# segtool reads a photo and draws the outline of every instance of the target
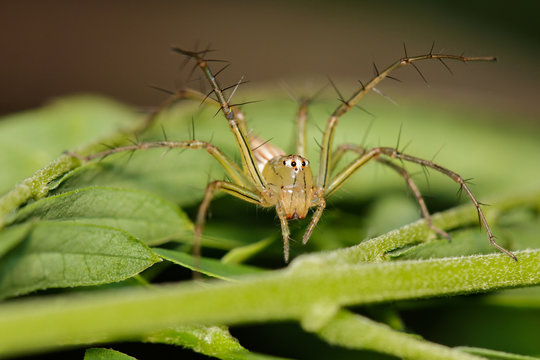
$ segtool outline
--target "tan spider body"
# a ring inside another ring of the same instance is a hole
[[[269,196],[268,198],[270,206],[281,207],[287,219],[301,219],[305,218],[313,202],[317,199],[313,181],[313,177],[309,163],[306,159],[298,155],[291,155],[287,156],[280,156],[270,159],[264,167],[262,174],[267,183]]]

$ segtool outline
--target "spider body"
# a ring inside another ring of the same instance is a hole
[[[268,200],[272,205],[282,208],[285,214],[287,219],[301,219],[305,218],[312,203],[316,195],[314,185],[312,172],[308,160],[298,155],[288,155],[275,157],[269,160],[264,167],[262,174],[267,184],[270,195]]]
[[[326,199],[336,191],[357,171],[372,160],[389,167],[402,176],[417,200],[428,227],[438,235],[449,238],[448,234],[434,225],[421,194],[406,169],[394,161],[408,162],[432,169],[445,175],[458,184],[475,206],[480,222],[486,231],[490,242],[497,249],[516,260],[515,256],[496,242],[478,201],[474,197],[465,180],[458,174],[434,162],[402,153],[398,149],[389,147],[378,147],[367,149],[355,144],[343,144],[334,148],[333,139],[340,118],[359,102],[362,98],[393,71],[404,66],[411,65],[423,76],[414,63],[423,60],[438,60],[449,70],[444,60],[456,60],[464,62],[481,61],[496,61],[495,57],[466,57],[459,55],[431,53],[411,57],[406,54],[381,72],[375,67],[376,75],[355,92],[347,100],[343,99],[328,119],[322,138],[318,174],[314,177],[306,153],[306,126],[308,101],[301,102],[297,117],[298,130],[295,155],[288,155],[281,149],[253,135],[248,135],[248,128],[245,116],[238,106],[229,102],[240,82],[234,86],[222,88],[208,65],[212,60],[204,58],[209,51],[187,51],[176,47],[172,50],[195,60],[213,90],[207,95],[184,89],[174,93],[166,104],[181,98],[194,98],[219,108],[227,121],[238,146],[242,161],[240,166],[211,143],[195,140],[181,142],[165,141],[137,144],[109,150],[83,158],[89,160],[122,151],[129,151],[159,147],[190,149],[204,149],[220,163],[230,180],[211,181],[206,187],[205,194],[197,214],[194,235],[194,254],[199,255],[200,241],[210,203],[216,191],[221,191],[251,203],[264,207],[274,207],[281,224],[285,262],[289,261],[289,220],[305,218],[311,208],[316,208],[303,238],[304,244],[308,241],[326,206]],[[346,152],[353,152],[357,157],[339,169],[336,165]],[[224,92],[232,88],[232,93],[226,98]]]

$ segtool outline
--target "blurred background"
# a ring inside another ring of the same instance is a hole
[[[343,86],[354,86],[359,78],[366,80],[373,74],[372,62],[377,62],[379,70],[402,56],[404,42],[410,55],[427,53],[435,40],[435,51],[445,51],[468,55],[496,55],[500,61],[496,64],[471,65],[464,71],[461,64],[449,64],[455,70],[452,77],[439,63],[419,65],[429,82],[428,88],[413,69],[405,69],[397,76],[408,83],[392,96],[402,97],[404,93],[419,94],[424,99],[446,97],[452,100],[508,111],[517,115],[514,120],[535,121],[540,113],[537,104],[539,90],[537,58],[540,52],[538,21],[539,4],[531,1],[498,2],[478,1],[433,2],[429,1],[285,1],[257,2],[236,0],[228,1],[106,1],[78,2],[58,1],[3,1],[0,7],[0,46],[2,57],[0,72],[0,115],[38,106],[57,96],[82,92],[98,93],[138,106],[156,105],[164,96],[146,86],[151,83],[171,89],[185,82],[187,73],[178,71],[183,59],[169,51],[171,44],[191,49],[197,45],[217,49],[216,58],[232,60],[233,65],[224,77],[236,81],[242,74],[252,83],[269,86],[285,93],[278,83],[290,84],[299,95],[310,95],[327,82],[327,74]]]

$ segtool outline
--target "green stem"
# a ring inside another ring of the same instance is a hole
[[[421,339],[414,335],[401,332],[392,329],[386,325],[378,323],[359,315],[350,312],[346,310],[341,310],[323,326],[314,332],[329,343],[354,349],[363,349],[375,351],[392,355],[402,358],[419,359],[442,360],[477,360],[483,358],[472,355]]]
[[[530,250],[517,253],[519,259],[517,263],[503,254],[442,259],[328,266],[323,263],[265,274],[246,277],[244,281],[234,283],[210,282],[204,286],[194,283],[121,290],[97,293],[15,301],[0,306],[0,355],[10,354],[62,346],[133,338],[173,326],[196,324],[234,324],[274,320],[294,320],[303,321],[318,309],[324,309],[322,319],[333,315],[333,310],[345,306],[427,297],[478,292],[502,288],[540,284],[540,250]]]

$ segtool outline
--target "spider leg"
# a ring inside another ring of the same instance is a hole
[[[401,153],[396,148],[384,147],[377,147],[369,150],[350,163],[334,177],[326,189],[325,193],[327,197],[343,185],[346,180],[350,178],[356,171],[370,161],[377,158],[381,155],[386,156],[390,158],[397,159],[414,163],[431,168],[449,177],[460,185],[460,186],[466,193],[473,203],[477,211],[479,219],[482,225],[486,230],[491,244],[500,251],[517,261],[516,256],[496,242],[490,227],[481,208],[479,203],[474,196],[463,178],[458,174],[433,162],[409,155]]]
[[[200,105],[209,105],[215,107],[220,108],[220,103],[214,99],[210,97],[210,94],[214,92],[212,91],[206,95],[196,90],[188,88],[182,88],[174,91],[164,90],[154,86],[151,87],[165,91],[172,95],[158,108],[161,109],[167,107],[171,105],[180,100],[187,99],[200,101]],[[245,115],[241,110],[241,109],[234,105],[229,105],[234,111],[238,120],[239,127],[241,131],[245,134],[247,133],[247,121]],[[239,85],[236,83],[235,87]]]
[[[424,200],[418,188],[405,168],[397,165],[390,161],[382,158],[378,158],[375,160],[390,167],[399,173],[405,180],[408,186],[411,190],[417,201],[419,205],[427,226],[440,236],[445,238],[449,240],[451,239],[450,235],[446,232],[433,224],[431,216],[428,210]]]
[[[242,163],[244,170],[257,190],[261,192],[267,189],[266,182],[262,176],[258,168],[246,136],[245,131],[243,131],[245,120],[238,115],[236,109],[229,102],[225,96],[216,78],[207,63],[211,61],[204,58],[205,52],[193,52],[174,47],[172,50],[194,59],[211,86],[213,91],[217,98],[220,108],[228,122],[239,148],[242,159]]]
[[[418,188],[405,168],[397,165],[387,159],[378,157],[376,161],[389,167],[396,171],[405,179],[406,183],[412,192],[418,203],[424,218],[427,226],[439,235],[449,240],[451,239],[450,235],[446,232],[433,224],[431,216],[423,198]],[[333,170],[345,152],[352,151],[362,156],[366,151],[364,147],[354,144],[344,144],[339,146],[334,153],[332,163],[330,167],[330,171]]]
[[[303,244],[307,243],[314,229],[321,217],[324,210],[326,206],[326,201],[321,197],[322,198],[317,198],[313,204],[313,206],[317,206],[317,208],[307,229],[303,237]]]
[[[281,224],[284,250],[284,260],[287,264],[289,260],[289,244],[290,232],[286,213],[282,204],[279,201],[276,205],[276,211]],[[317,209],[314,214],[306,232],[303,237],[303,244],[306,244],[310,237],[312,232],[320,219],[325,208],[326,204],[325,200],[323,198],[319,198],[313,202],[313,206],[317,206]]]
[[[307,139],[307,129],[306,125],[307,121],[307,112],[309,103],[309,99],[301,99],[299,108],[297,114],[297,129],[296,150],[296,154],[303,157],[307,157],[306,149]]]
[[[242,200],[259,205],[263,205],[261,196],[256,192],[243,186],[225,181],[217,180],[209,183],[206,188],[204,197],[197,214],[194,233],[193,254],[196,259],[200,258],[201,237],[210,203],[216,191],[222,191]]]
[[[188,88],[183,88],[175,90],[170,90],[159,87],[158,86],[150,85],[151,88],[164,92],[170,95],[158,108],[159,110],[155,113],[158,114],[162,108],[163,109],[172,105],[176,102],[180,100],[187,99],[196,100],[200,101],[201,106],[203,104],[216,106],[220,107],[218,102],[212,98],[211,98],[196,90]]]
[[[291,92],[290,94],[293,99],[298,102],[299,106],[297,113],[297,127],[296,150],[296,154],[306,158],[308,157],[307,152],[307,126],[306,126],[308,119],[308,106],[325,90],[326,86],[324,86],[312,95],[309,97],[304,97],[297,99]]]
[[[150,87],[154,89],[165,93],[169,95],[156,110],[151,112],[146,118],[142,127],[142,131],[143,130],[147,129],[154,121],[161,112],[164,109],[172,105],[181,100],[186,99],[190,99],[201,100],[201,104],[217,104],[216,100],[209,98],[205,98],[204,94],[192,89],[181,89],[173,91],[159,87],[160,86],[150,85]]]
[[[290,232],[287,218],[286,213],[281,203],[282,202],[278,202],[276,206],[276,212],[280,221],[281,226],[282,230],[283,245],[284,255],[284,260],[287,264],[289,260],[289,244]]]
[[[138,143],[131,145],[109,149],[105,151],[85,156],[81,156],[74,153],[69,153],[70,155],[78,158],[84,161],[90,161],[96,159],[102,159],[116,153],[127,152],[131,152],[141,150],[145,150],[157,148],[178,149],[204,149],[213,157],[217,160],[234,183],[246,186],[249,186],[248,181],[239,166],[226,155],[217,147],[207,142],[195,140],[191,140],[189,141],[162,141]]]
[[[395,62],[382,71],[376,71],[376,76],[365,84],[361,83],[362,87],[357,91],[347,100],[342,101],[329,118],[323,135],[319,166],[319,172],[317,182],[318,187],[326,189],[329,181],[329,167],[331,163],[333,137],[340,117],[349,111],[353,107],[371,90],[381,81],[388,76],[392,71],[410,64],[414,66],[414,62],[424,60],[429,60],[434,59],[441,60],[445,59],[456,60],[464,62],[479,61],[496,61],[495,57],[466,57],[458,55],[444,54],[434,54],[430,51],[428,54],[410,57],[406,55]]]

